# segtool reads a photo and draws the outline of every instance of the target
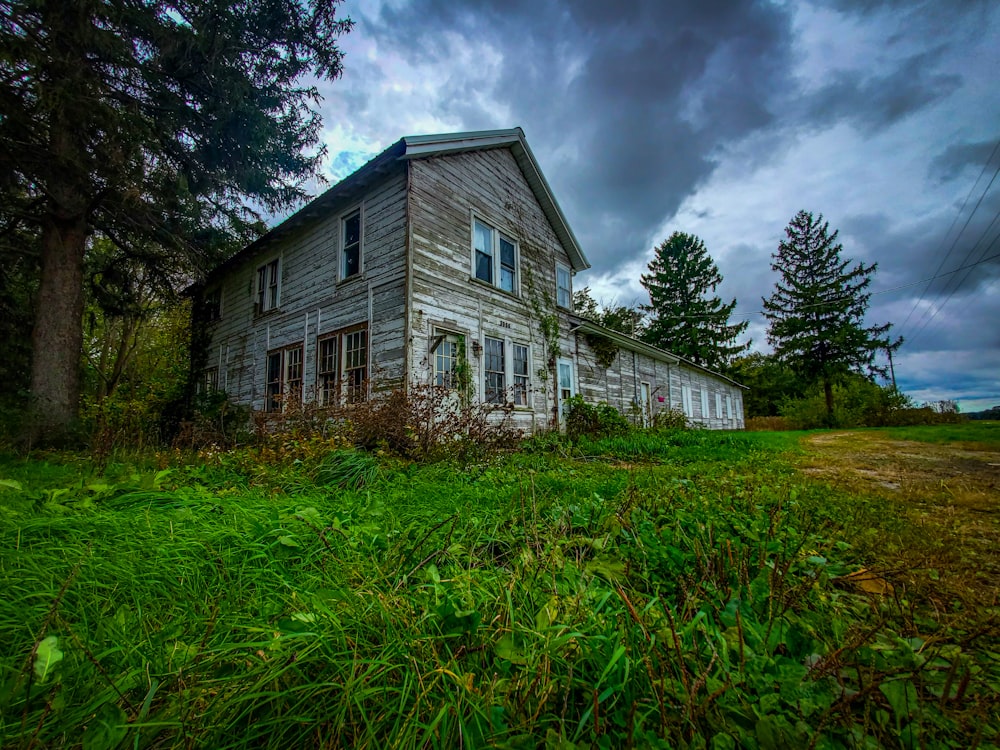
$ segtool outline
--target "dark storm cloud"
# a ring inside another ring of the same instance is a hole
[[[935,50],[910,56],[888,75],[866,77],[856,71],[840,71],[833,81],[807,100],[805,120],[825,129],[839,120],[850,120],[868,132],[887,127],[954,92],[963,83],[959,75],[936,72],[935,68],[941,59],[944,48],[940,47]]]
[[[419,0],[404,7],[386,10],[363,27],[392,44],[416,46],[415,57],[427,62],[452,53],[447,46],[433,42],[446,31],[460,34],[469,47],[489,45],[503,53],[501,72],[488,96],[511,110],[517,122],[500,123],[493,112],[481,110],[470,93],[446,81],[442,99],[472,128],[522,124],[536,153],[555,155],[558,164],[543,158],[543,166],[596,270],[609,272],[624,253],[633,257],[647,249],[659,224],[714,171],[714,150],[775,122],[773,98],[791,85],[792,41],[790,17],[777,6],[747,2],[665,3],[654,0],[634,0],[611,9],[605,2],[499,2],[461,3]],[[565,148],[565,138],[572,138],[572,148]]]
[[[929,166],[928,176],[941,182],[945,182],[958,178],[966,168],[974,167],[977,173],[985,166],[996,163],[992,157],[996,157],[997,147],[1000,137],[994,139],[954,144],[948,147],[932,160]]]

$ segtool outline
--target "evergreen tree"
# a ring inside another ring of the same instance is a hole
[[[719,369],[733,357],[745,352],[750,343],[736,344],[734,340],[746,330],[748,322],[729,324],[729,318],[736,305],[736,300],[726,303],[713,293],[723,279],[716,265],[709,255],[702,240],[696,236],[675,232],[656,248],[654,257],[648,267],[650,273],[641,275],[641,282],[650,296],[650,304],[643,309],[649,314],[649,323],[641,336],[646,342],[679,355],[705,367]]]
[[[773,256],[772,269],[779,273],[780,278],[771,297],[763,300],[765,316],[769,322],[768,340],[778,357],[804,377],[823,386],[828,419],[832,422],[834,410],[833,385],[836,377],[852,371],[884,374],[884,370],[873,363],[878,350],[899,348],[902,339],[891,342],[887,336],[891,324],[866,327],[864,321],[870,296],[868,290],[878,264],[865,265],[840,258],[843,248],[837,241],[838,232],[829,233],[828,223],[806,211],[800,211],[785,229],[786,236]]]
[[[640,335],[642,331],[645,317],[643,312],[639,309],[615,303],[599,305],[592,295],[589,287],[585,287],[573,294],[574,312],[578,315],[600,324],[609,329],[635,337]]]
[[[299,82],[307,73],[333,79],[341,73],[341,54],[334,41],[350,29],[350,21],[335,18],[336,0],[152,1],[100,0],[11,0],[0,4],[0,188],[0,221],[6,233],[20,228],[37,234],[40,271],[33,330],[31,388],[39,432],[63,432],[77,414],[84,300],[84,260],[92,235],[103,234],[127,254],[134,248],[162,247],[172,265],[179,257],[189,273],[213,263],[222,239],[252,233],[261,223],[244,201],[271,212],[285,208],[304,198],[303,180],[314,174],[323,150],[317,149],[320,121],[313,107],[319,96],[315,88]]]

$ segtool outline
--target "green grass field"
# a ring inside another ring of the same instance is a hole
[[[176,455],[94,468],[84,457],[0,457],[0,747],[360,747],[691,748],[992,747],[998,741],[998,608],[953,596],[943,603],[908,585],[881,552],[905,537],[907,520],[889,498],[838,489],[796,470],[800,434],[675,432],[567,444],[542,443],[474,465],[408,464],[344,450],[328,454],[306,446],[294,458],[250,450],[186,460]],[[997,448],[996,426],[964,426],[961,439]]]

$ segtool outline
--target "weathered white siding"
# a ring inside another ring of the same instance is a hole
[[[575,389],[589,402],[607,402],[625,413],[637,413],[644,383],[649,383],[651,414],[670,408],[682,410],[684,389],[691,388],[689,419],[712,428],[743,428],[742,392],[738,386],[695,367],[623,348],[608,368],[600,365],[584,334],[572,333],[570,311],[556,307],[556,264],[571,268],[570,257],[508,146],[387,161],[379,178],[362,189],[343,190],[336,200],[325,199],[321,213],[294,232],[274,240],[224,273],[222,280],[222,317],[213,324],[205,365],[218,368],[219,385],[236,402],[264,408],[267,351],[303,344],[304,398],[313,399],[317,391],[317,337],[362,324],[369,325],[369,378],[378,386],[429,383],[434,376],[429,348],[438,333],[449,332],[464,336],[474,399],[485,399],[484,349],[487,337],[504,341],[507,364],[506,387],[512,391],[513,343],[529,346],[529,404],[513,408],[513,423],[527,432],[551,426],[556,410],[556,376],[538,316],[556,316],[559,359],[572,362]],[[478,219],[516,242],[517,284],[513,294],[473,278],[473,224]],[[342,218],[360,208],[362,215],[362,273],[339,282]],[[276,258],[280,259],[281,277],[279,308],[256,315],[256,269]]]
[[[690,388],[690,410],[686,415],[692,423],[711,429],[743,429],[745,425],[743,410],[742,388],[729,381],[683,362],[669,363],[640,352],[620,348],[609,368],[604,368],[597,360],[596,354],[583,334],[576,334],[576,345],[580,392],[589,403],[606,402],[626,414],[641,414],[641,385],[644,381],[650,385],[650,417],[669,409],[684,412],[684,388]],[[717,393],[721,400],[721,414],[717,409]],[[727,408],[727,398],[731,408],[731,415]]]
[[[374,185],[361,196],[345,196],[342,203],[334,205],[327,214],[253,256],[228,273],[222,281],[222,319],[212,324],[206,366],[219,366],[219,384],[235,402],[249,404],[258,410],[264,406],[265,368],[267,351],[304,343],[304,397],[311,400],[315,394],[317,359],[317,337],[346,327],[370,322],[369,345],[370,372],[385,382],[402,382],[404,361],[406,195],[405,165],[400,165],[392,174]],[[362,274],[338,282],[342,218],[359,207],[362,211]],[[279,308],[255,316],[257,268],[275,258],[280,258],[281,278]]]
[[[553,378],[548,371],[548,358],[532,299],[542,313],[556,313],[555,262],[569,266],[569,259],[509,149],[500,148],[413,160],[410,164],[409,212],[411,224],[410,246],[412,257],[410,353],[409,366],[413,382],[429,382],[433,368],[428,352],[434,329],[447,329],[466,337],[474,393],[482,400],[484,392],[483,356],[474,356],[471,341],[483,345],[486,337],[504,340],[509,358],[513,342],[530,346],[529,374],[530,378],[529,407],[517,407],[512,416],[518,427],[529,430],[548,425],[554,404]],[[518,289],[514,295],[473,278],[473,221],[479,219],[517,242],[518,251]],[[560,347],[567,358],[573,355],[567,315],[560,313]]]

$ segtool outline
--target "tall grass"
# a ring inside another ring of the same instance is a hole
[[[967,746],[998,728],[995,706],[985,697],[999,679],[996,663],[938,623],[932,635],[914,625],[913,603],[858,592],[842,578],[864,562],[850,543],[855,530],[885,512],[872,501],[843,499],[794,475],[775,450],[743,436],[692,432],[577,443],[575,460],[556,453],[517,454],[472,465],[377,465],[355,455],[324,459],[316,469],[292,464],[248,472],[220,465],[182,466],[159,472],[112,467],[107,477],[89,476],[87,466],[0,464],[2,528],[0,532],[0,744],[4,747],[485,747],[842,747],[873,744]]]

